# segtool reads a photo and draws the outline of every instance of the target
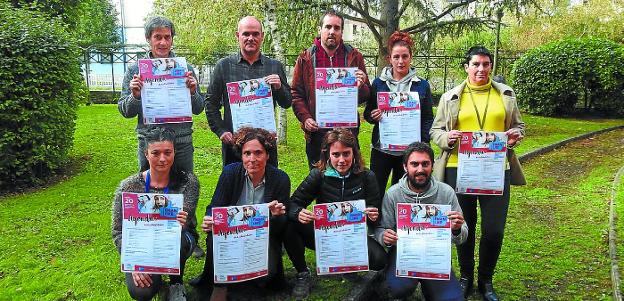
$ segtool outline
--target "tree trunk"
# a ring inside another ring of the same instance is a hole
[[[498,74],[499,56],[500,40],[500,34],[501,22],[503,15],[503,10],[501,7],[497,12],[497,21],[496,30],[495,49],[493,66],[493,70],[492,75],[495,75],[494,76]]]
[[[382,38],[381,42],[382,43],[378,45],[379,49],[379,54],[377,60],[377,74],[380,74],[381,70],[388,64],[387,58],[389,54],[386,48],[387,42],[391,34],[399,29],[399,19],[395,17],[398,15],[399,7],[399,0],[383,0],[381,3],[381,21],[387,25],[379,30]]]
[[[286,62],[282,45],[282,34],[277,27],[277,17],[275,11],[276,7],[275,6],[274,0],[267,0],[265,13],[266,17],[267,28],[271,35],[273,52],[276,59],[284,63]],[[286,109],[279,107],[278,109],[277,142],[282,145],[287,145],[287,116]]]

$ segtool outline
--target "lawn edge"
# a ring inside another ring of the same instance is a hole
[[[619,268],[617,254],[617,237],[615,221],[616,217],[615,207],[616,205],[616,198],[621,179],[624,175],[624,166],[622,166],[615,175],[612,186],[611,192],[609,219],[609,255],[611,262],[611,276],[613,292],[613,300],[622,301],[622,294],[620,289],[621,285],[621,280],[619,272]]]

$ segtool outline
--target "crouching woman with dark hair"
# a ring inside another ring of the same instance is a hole
[[[175,134],[172,129],[158,128],[151,129],[145,136],[147,146],[144,154],[149,164],[149,169],[130,176],[121,182],[115,194],[112,211],[112,237],[118,251],[121,252],[122,230],[122,192],[147,193],[182,194],[184,198],[183,203],[183,209],[178,212],[177,219],[182,226],[180,258],[180,275],[170,275],[169,300],[186,300],[183,279],[185,263],[196,245],[198,235],[195,229],[197,225],[195,211],[199,195],[199,182],[193,173],[183,171],[177,168],[174,161],[175,153]],[[131,297],[136,300],[150,300],[157,294],[162,284],[162,275],[135,272],[126,274],[125,281]],[[154,206],[161,205],[156,202]]]
[[[236,162],[225,166],[221,174],[214,192],[211,203],[206,209],[206,214],[203,219],[202,230],[208,234],[206,241],[206,259],[203,272],[198,279],[190,284],[197,286],[214,286],[210,300],[226,300],[227,294],[227,284],[214,284],[214,269],[212,228],[213,224],[212,207],[240,206],[267,203],[271,213],[269,230],[268,271],[268,276],[261,278],[257,281],[260,286],[275,290],[283,288],[285,283],[284,279],[281,247],[287,223],[285,212],[290,192],[290,179],[285,172],[267,163],[270,155],[276,148],[275,137],[264,129],[244,127],[234,134],[234,150],[241,155],[242,162]],[[289,248],[288,242],[284,240],[285,248]]]
[[[313,213],[306,208],[316,199],[317,204],[365,199],[366,206],[367,222],[370,229],[374,229],[377,223],[381,198],[374,173],[365,167],[355,136],[348,129],[335,129],[326,134],[322,143],[320,159],[315,167],[292,195],[289,210],[289,218],[290,222],[288,238],[296,243],[295,253],[288,253],[297,272],[297,277],[293,293],[295,298],[303,298],[308,295],[310,283],[310,272],[306,264],[304,253],[306,247],[315,250],[315,240],[313,223],[314,217]],[[369,266],[372,270],[382,270],[386,263],[386,253],[382,246],[369,236],[368,242]]]

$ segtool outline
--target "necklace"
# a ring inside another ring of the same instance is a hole
[[[476,113],[476,115],[478,122],[481,131],[483,131],[484,126],[488,110],[491,91],[491,86],[488,90],[488,94],[487,96],[485,109],[483,115],[483,119],[481,119],[479,112],[479,111],[474,100],[472,89],[468,86],[466,86],[468,89],[470,97],[471,100]]]

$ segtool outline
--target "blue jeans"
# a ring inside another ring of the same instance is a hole
[[[386,283],[392,298],[406,298],[412,295],[418,284],[420,282],[422,291],[425,299],[429,301],[433,300],[437,301],[464,300],[463,292],[453,272],[451,270],[450,280],[433,280],[409,278],[396,276],[396,257],[397,249],[395,245],[389,249],[389,257],[388,266],[385,272]]]

